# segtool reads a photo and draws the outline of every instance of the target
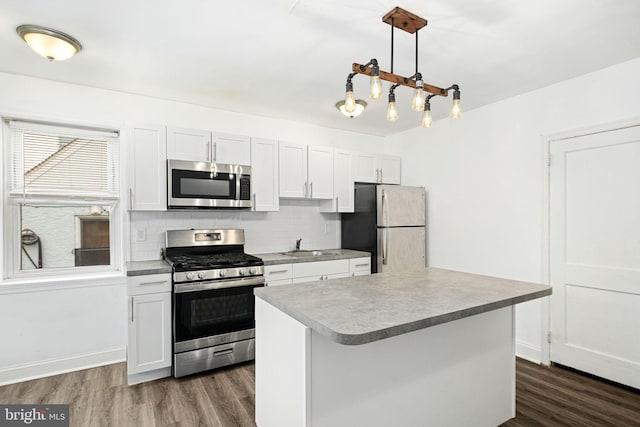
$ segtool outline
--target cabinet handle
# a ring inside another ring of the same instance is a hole
[[[285,273],[289,271],[286,269],[282,270],[277,270],[271,271],[267,274],[274,274]]]
[[[355,267],[364,267],[370,265],[367,263],[363,264],[356,264]]]
[[[339,212],[339,198],[340,197],[336,196],[336,212]]]
[[[133,199],[132,194],[132,190],[130,187],[129,192],[129,210],[131,211],[133,207]]]
[[[217,142],[214,142],[213,145],[213,160],[214,162],[217,161]]]
[[[383,169],[380,169],[380,181],[378,182],[382,183],[383,181]]]
[[[134,302],[134,298],[132,297],[130,298],[131,302],[131,321],[133,324],[134,320],[134,306],[135,308]]]
[[[161,280],[163,281],[159,281],[149,282],[139,283],[138,286],[144,286],[153,285],[164,284],[168,282],[165,280]]]
[[[305,180],[303,187],[304,198],[305,197],[307,197],[307,183]]]
[[[254,191],[253,196],[253,205],[252,210],[255,211],[256,211],[256,194]]]
[[[313,198],[313,184],[311,181],[310,186],[310,198]]]

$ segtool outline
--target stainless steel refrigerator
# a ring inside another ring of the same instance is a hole
[[[426,192],[424,187],[416,187],[389,185],[361,184],[357,183],[355,189],[354,213],[345,213],[341,215],[341,226],[342,248],[372,252],[372,273],[392,271],[406,271],[425,268],[426,234]]]

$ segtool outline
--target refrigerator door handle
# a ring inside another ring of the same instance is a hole
[[[388,237],[388,230],[387,228],[383,228],[383,246],[382,263],[383,265],[387,265],[388,258],[387,257]]]

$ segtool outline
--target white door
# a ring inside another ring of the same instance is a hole
[[[253,196],[253,211],[279,211],[278,179],[278,142],[274,140],[255,138],[251,138],[251,157]]]
[[[375,154],[363,153],[356,153],[353,160],[354,168],[354,181],[359,182],[374,183],[378,182],[379,174],[379,169],[377,165],[377,157]]]
[[[306,144],[293,143],[280,141],[279,146],[279,188],[280,197],[303,198],[308,196],[307,167],[307,149]]]
[[[172,345],[171,340],[171,292],[140,295],[130,297],[130,306],[128,334],[128,356],[127,367],[129,375],[171,366]]]
[[[246,136],[221,133],[213,133],[213,146],[212,146],[213,162],[240,165],[250,165],[251,161],[251,152],[250,137]]]
[[[192,129],[173,127],[168,127],[166,141],[168,159],[174,159],[192,161],[211,161],[211,132],[206,130]]]
[[[551,142],[550,191],[550,277],[553,293],[551,300],[551,357],[552,361],[638,388],[640,381],[640,126]]]
[[[134,125],[130,127],[128,144],[129,182],[129,209],[135,211],[165,211],[167,207],[167,177],[166,130],[164,126],[148,125]]]
[[[313,146],[308,147],[308,165],[309,197],[315,199],[333,199],[333,147]]]
[[[352,156],[351,152],[342,150],[335,150],[334,155],[334,194],[336,201],[336,212],[354,212],[354,182],[352,172]]]
[[[400,184],[401,178],[401,161],[400,157],[394,156],[381,156],[378,158],[379,172],[379,182],[387,184]]]

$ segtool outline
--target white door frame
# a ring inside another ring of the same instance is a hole
[[[590,126],[572,129],[564,131],[541,135],[542,181],[542,219],[541,258],[542,262],[541,269],[541,278],[545,284],[550,285],[550,170],[549,166],[553,160],[550,155],[552,142],[616,130],[640,125],[640,117],[627,119]],[[550,340],[548,334],[550,330],[550,298],[542,298],[541,317],[542,321],[541,330],[542,353],[541,364],[550,365]]]

